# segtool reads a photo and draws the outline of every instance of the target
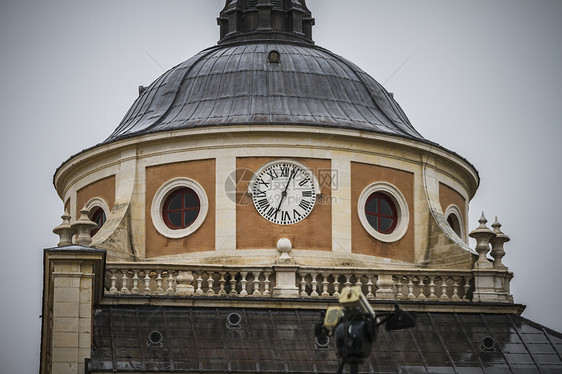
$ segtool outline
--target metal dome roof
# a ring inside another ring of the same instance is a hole
[[[158,132],[208,126],[218,126],[238,124],[292,124],[297,124],[365,130],[423,140],[422,136],[415,130],[400,107],[388,92],[370,76],[349,61],[325,49],[309,44],[273,41],[247,41],[239,44],[218,45],[203,51],[166,72],[141,93],[118,127],[105,143],[129,137]],[[278,51],[279,61],[273,62],[269,55],[273,51]]]

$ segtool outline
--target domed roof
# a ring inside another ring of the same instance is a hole
[[[209,126],[243,125],[307,125],[346,128],[370,131],[424,140],[411,124],[399,105],[383,87],[365,72],[347,60],[327,50],[314,45],[310,31],[314,21],[303,0],[277,1],[228,0],[218,20],[221,30],[221,39],[217,46],[207,49],[163,74],[141,93],[118,127],[105,143],[125,138],[152,133]]]

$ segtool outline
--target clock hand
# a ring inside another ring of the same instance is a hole
[[[284,191],[282,191],[282,195],[280,201],[276,210],[276,212],[280,210],[280,207],[284,199],[287,195],[287,190],[290,184],[290,182],[293,177],[296,173],[295,169],[292,170],[286,185]]]

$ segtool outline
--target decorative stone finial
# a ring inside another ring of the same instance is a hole
[[[74,230],[71,226],[70,220],[71,216],[66,210],[61,217],[63,221],[62,223],[53,229],[53,233],[59,236],[60,240],[57,246],[60,247],[72,245],[72,238],[74,234]]]
[[[475,249],[478,253],[479,257],[476,263],[475,262],[475,267],[482,269],[488,269],[493,267],[491,262],[486,258],[486,254],[490,251],[490,240],[497,235],[486,226],[487,220],[484,215],[483,211],[481,217],[478,221],[480,225],[476,229],[469,233],[469,237],[476,239],[476,247]]]
[[[293,259],[289,256],[289,253],[292,249],[292,245],[291,241],[287,238],[282,238],[278,240],[276,248],[281,254],[281,255],[276,262],[279,263],[292,263]]]
[[[505,252],[503,247],[505,242],[509,241],[511,239],[500,230],[501,226],[496,216],[495,222],[491,225],[496,236],[493,238],[491,240],[492,247],[491,254],[494,260],[493,264],[494,268],[499,269],[507,269],[507,267],[503,264],[501,260],[505,256]]]
[[[77,232],[76,243],[77,245],[88,246],[92,241],[90,233],[93,229],[97,227],[96,223],[90,220],[89,215],[89,208],[88,210],[85,205],[80,212],[81,214],[80,218],[70,226]]]

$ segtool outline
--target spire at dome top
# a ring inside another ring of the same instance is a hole
[[[314,23],[314,19],[305,4],[305,0],[227,0],[225,6],[217,20],[220,27],[220,39],[218,44],[226,44],[257,40],[293,41],[310,44],[314,44],[312,37],[312,27]]]

